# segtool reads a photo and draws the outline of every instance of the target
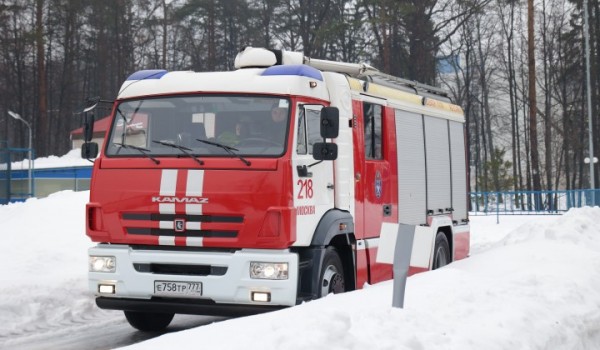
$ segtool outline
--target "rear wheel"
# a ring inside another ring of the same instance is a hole
[[[451,259],[449,244],[447,238],[443,232],[438,232],[436,237],[435,244],[434,259],[432,269],[434,270],[449,264]]]
[[[130,325],[135,328],[141,331],[145,331],[150,332],[163,330],[169,325],[175,315],[171,313],[154,313],[146,312],[124,311],[125,316]]]
[[[325,252],[325,253],[321,270],[319,293],[319,297],[323,297],[331,293],[335,294],[345,292],[345,283],[343,266],[337,250],[332,247],[328,247]]]

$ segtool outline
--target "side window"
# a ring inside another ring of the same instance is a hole
[[[312,154],[313,144],[323,141],[320,134],[320,110],[304,108],[300,110],[300,114],[298,120],[297,150],[297,154]]]
[[[307,154],[306,128],[305,114],[303,108],[300,108],[299,111],[298,123],[297,142],[296,153],[303,155]]]
[[[366,159],[382,159],[382,106],[366,102],[363,103],[364,127],[365,153]]]
[[[308,150],[309,154],[312,154],[313,146],[316,143],[322,141],[320,133],[320,110],[310,110],[306,109],[307,121],[307,130],[308,146]]]

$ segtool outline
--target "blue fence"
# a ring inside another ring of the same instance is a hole
[[[536,214],[561,214],[572,208],[587,206],[600,206],[600,189],[593,190],[589,189],[583,189],[581,190],[534,191],[508,192],[474,192],[469,194],[470,202],[470,215],[507,214],[519,215]]]
[[[38,198],[45,197],[52,193],[63,190],[69,190],[80,191],[89,189],[90,182],[92,171],[92,166],[79,166],[75,167],[45,168],[33,169],[34,187],[35,189],[34,196]],[[16,170],[0,169],[0,184],[7,189],[0,191],[0,204],[23,201],[28,198],[26,191],[28,179],[28,169]]]
[[[581,190],[532,191],[510,192],[473,192],[469,194],[469,207],[470,215],[485,215],[496,214],[500,215],[561,214],[572,208],[587,206],[600,206],[600,189],[593,190],[585,189]],[[44,197],[54,192],[69,189],[77,191],[89,189],[92,170],[92,166],[86,166],[39,169],[34,169],[33,173],[35,181],[35,197]],[[26,188],[28,177],[28,169],[18,170],[10,169],[10,162],[4,162],[5,167],[0,167],[0,204],[25,200],[28,195],[22,191]]]
[[[6,142],[2,141],[0,144],[0,204],[7,203],[12,198],[27,198],[34,195],[34,190],[35,182],[31,180],[31,188],[29,185],[29,170],[25,170],[24,180],[14,169],[11,169],[12,163],[23,159],[27,159],[30,149],[26,148],[13,148],[6,147]],[[32,171],[32,178],[34,177],[33,170]]]

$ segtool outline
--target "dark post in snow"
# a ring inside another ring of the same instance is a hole
[[[415,231],[415,225],[399,224],[395,231],[396,225],[389,224],[383,227],[380,239],[380,243],[376,260],[380,263],[384,263],[393,264],[393,294],[392,307],[403,308],[406,285],[410,263]]]
[[[393,267],[393,275],[394,279],[393,286],[393,299],[392,306],[394,307],[403,308],[406,285],[411,257],[415,229],[414,225],[409,225],[399,224],[398,233],[395,248]]]

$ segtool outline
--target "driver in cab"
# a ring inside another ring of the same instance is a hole
[[[235,125],[234,131],[226,131],[222,133],[217,137],[217,141],[221,143],[232,147],[240,143],[240,141],[248,136],[248,129],[246,125],[239,120]]]
[[[288,108],[276,104],[272,107],[271,112],[271,120],[266,127],[267,132],[266,137],[278,144],[283,145],[285,141],[285,132],[287,123],[288,115]]]

